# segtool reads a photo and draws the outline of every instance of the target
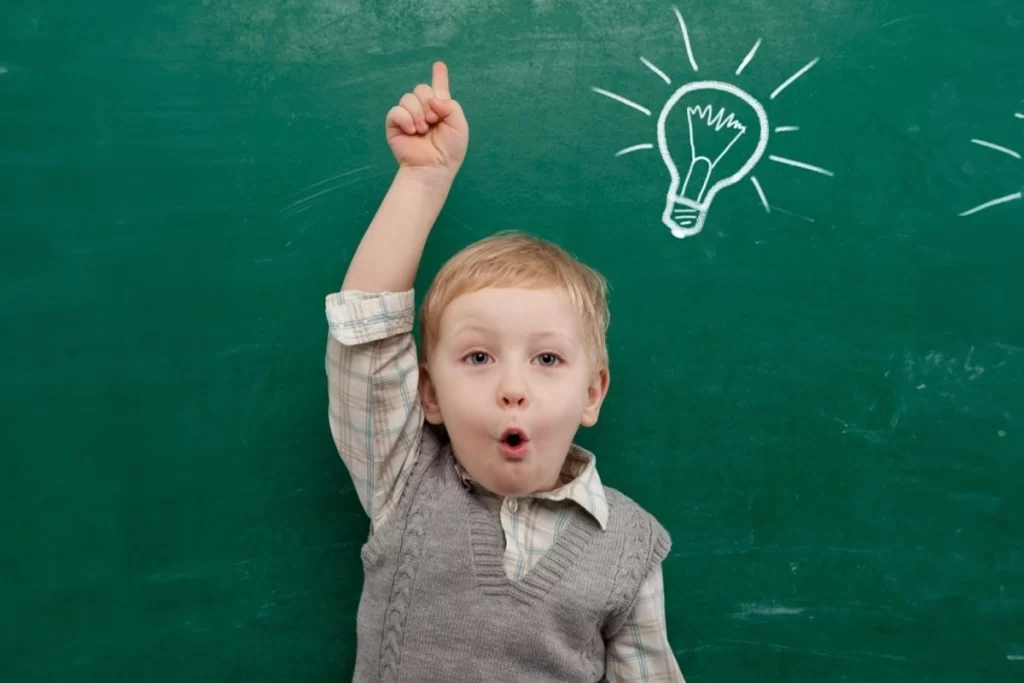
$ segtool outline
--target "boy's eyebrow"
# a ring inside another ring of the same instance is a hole
[[[473,332],[488,334],[493,333],[493,329],[481,322],[475,321],[469,321],[457,325],[451,334],[453,338],[466,333]]]
[[[451,333],[451,338],[458,339],[463,335],[475,333],[485,335],[491,335],[495,334],[495,330],[491,327],[479,321],[470,321],[459,324]],[[530,335],[534,342],[540,342],[550,340],[557,340],[569,345],[573,345],[573,339],[571,335],[565,332],[557,330],[543,330]]]
[[[546,330],[537,333],[532,336],[539,341],[550,339],[556,339],[571,344],[573,340],[571,335],[561,331],[555,330]]]

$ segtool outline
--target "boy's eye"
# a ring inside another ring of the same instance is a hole
[[[473,365],[485,364],[489,357],[487,353],[479,351],[475,351],[468,354],[464,359]]]
[[[555,354],[551,353],[543,353],[539,355],[538,354],[537,359],[540,365],[552,367],[557,365],[560,361],[559,357]]]

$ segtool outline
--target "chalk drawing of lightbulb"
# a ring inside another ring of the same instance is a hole
[[[766,212],[770,213],[772,208],[758,179],[751,173],[765,156],[772,135],[800,131],[799,127],[787,125],[771,128],[765,107],[750,94],[736,85],[716,80],[689,81],[674,90],[660,110],[656,128],[657,146],[669,175],[669,184],[661,221],[676,238],[686,238],[700,233],[705,225],[712,203],[721,190],[739,183],[748,176]],[[773,162],[831,177],[835,174],[818,166],[773,154],[766,155]],[[654,116],[650,109],[621,95],[599,87],[591,87],[594,92],[621,103],[649,117]],[[680,29],[690,65],[695,73],[699,71],[683,16],[676,7],[672,7]],[[778,86],[768,98],[773,100],[820,61],[816,57]],[[668,86],[673,81],[665,72],[644,57],[639,60]],[[762,43],[759,38],[734,73],[738,77],[751,62]],[[655,143],[641,143],[618,150],[615,157],[643,150],[654,150]],[[812,221],[808,218],[774,207],[782,212]]]
[[[966,217],[993,207],[1010,202],[1022,200],[1024,193],[1018,191],[985,202],[959,214],[960,217]],[[1022,154],[1015,150],[1005,146],[984,140],[975,138],[970,141],[977,145],[1011,157],[1018,161],[1022,161]],[[1019,120],[1024,120],[1024,112],[1015,112],[1014,117]]]
[[[658,146],[670,175],[670,182],[662,221],[676,237],[682,238],[699,233],[702,229],[712,202],[719,191],[740,181],[750,172],[763,155],[768,143],[769,127],[767,115],[763,107],[747,93],[732,85],[711,81],[699,81],[685,84],[675,92],[662,109],[657,126]],[[755,123],[753,131],[732,111],[701,102],[701,97],[708,90],[724,92],[738,98],[741,104],[753,111]],[[722,162],[744,135],[757,135],[756,146],[736,172],[726,175],[716,172]],[[676,107],[684,100],[695,99],[697,103]],[[673,126],[667,125],[671,115],[674,122]]]

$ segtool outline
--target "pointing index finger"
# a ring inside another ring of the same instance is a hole
[[[437,61],[433,64],[432,87],[436,96],[440,99],[446,100],[451,98],[449,86],[449,79],[447,65],[443,62]]]

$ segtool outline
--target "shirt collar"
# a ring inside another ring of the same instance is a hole
[[[609,514],[606,494],[596,468],[596,459],[594,455],[581,447],[572,444],[560,474],[560,486],[550,491],[534,493],[523,497],[559,501],[567,500],[576,503],[597,521],[602,530],[606,529]],[[480,486],[465,470],[453,456],[454,466],[464,485],[469,489]]]

